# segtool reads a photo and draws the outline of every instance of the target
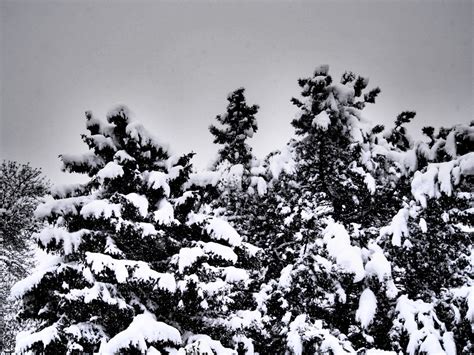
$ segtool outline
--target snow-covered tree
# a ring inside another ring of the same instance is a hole
[[[258,309],[263,319],[261,326],[265,331],[265,340],[259,344],[263,353],[278,349],[277,352],[308,353],[339,352],[355,353],[356,346],[363,345],[356,339],[372,321],[373,304],[368,310],[359,311],[359,306],[374,294],[369,287],[372,283],[365,268],[370,255],[380,254],[380,250],[367,248],[367,238],[361,229],[369,227],[370,203],[375,203],[376,179],[382,179],[382,165],[364,159],[371,150],[371,142],[381,130],[370,131],[363,127],[361,112],[366,103],[373,103],[379,91],[375,89],[363,94],[368,81],[351,73],[344,74],[340,83],[333,84],[326,65],[315,70],[314,78],[300,80],[303,100],[292,99],[301,110],[293,123],[299,138],[291,141],[286,149],[269,157],[267,167],[272,178],[266,195],[256,205],[262,213],[253,224],[248,235],[255,244],[266,249],[265,280],[257,297]],[[376,288],[394,288],[391,283],[382,286],[377,281]]]
[[[397,318],[391,333],[400,349],[407,352],[422,351],[434,353],[442,351],[449,353],[470,353],[474,351],[474,343],[470,340],[474,326],[473,309],[472,274],[474,263],[472,258],[473,233],[472,213],[473,205],[473,185],[474,165],[473,136],[474,130],[472,126],[458,125],[447,129],[443,128],[435,135],[433,129],[423,129],[430,142],[413,144],[410,149],[415,153],[417,169],[411,176],[410,181],[411,192],[389,225],[381,229],[380,241],[390,258],[398,287],[403,294],[397,301]]]
[[[301,137],[296,146],[298,165],[298,178],[312,189],[326,194],[331,201],[335,219],[350,222],[360,221],[364,216],[373,199],[372,195],[375,189],[373,178],[366,169],[358,164],[361,147],[366,137],[362,112],[367,103],[374,103],[380,89],[376,88],[364,93],[368,83],[368,79],[355,75],[351,72],[346,72],[342,77],[339,83],[333,81],[332,77],[328,74],[329,68],[326,64],[315,69],[313,77],[299,80],[302,99],[293,98],[292,101],[300,110],[292,124],[296,130],[296,134]]]
[[[33,213],[42,196],[46,194],[49,186],[40,169],[33,168],[28,164],[22,164],[12,161],[3,161],[0,168],[0,272],[2,276],[0,283],[0,300],[1,308],[0,325],[2,336],[0,342],[0,350],[13,350],[15,332],[18,331],[18,325],[14,318],[17,310],[17,304],[8,299],[10,287],[21,278],[26,276],[33,263],[31,234],[39,228],[39,224],[35,219]]]
[[[258,198],[266,193],[267,185],[265,178],[266,170],[259,159],[253,156],[252,149],[247,142],[247,139],[252,138],[258,128],[255,116],[260,108],[256,105],[248,106],[244,94],[245,88],[239,88],[228,95],[228,103],[226,113],[216,116],[219,126],[211,125],[209,129],[214,138],[214,143],[221,145],[212,168],[213,176],[213,183],[200,187],[204,195],[204,199],[220,210],[222,214],[245,239],[248,231],[247,224],[252,222],[249,214],[253,210],[252,207]]]
[[[250,346],[232,326],[232,318],[241,308],[246,309],[251,297],[252,274],[251,261],[259,250],[242,241],[237,232],[225,221],[212,216],[204,208],[196,212],[194,203],[199,197],[196,192],[184,189],[191,171],[190,154],[179,157],[170,154],[163,144],[148,134],[140,124],[130,120],[127,108],[119,107],[107,116],[107,123],[103,123],[88,112],[86,116],[89,134],[82,136],[91,151],[81,156],[61,155],[65,171],[87,174],[90,178],[86,183],[57,189],[52,199],[36,209],[36,216],[50,224],[36,235],[39,246],[47,252],[42,262],[31,276],[17,283],[12,290],[12,295],[21,298],[23,303],[21,318],[38,320],[37,328],[17,335],[16,351],[20,352],[28,350],[50,353],[62,353],[78,351],[105,353],[173,353],[179,349],[199,353],[219,349]]]
[[[33,168],[28,164],[22,164],[12,161],[3,161],[0,167],[0,212],[2,217],[0,221],[0,231],[3,237],[3,244],[4,248],[9,247],[22,251],[25,247],[31,234],[37,227],[37,223],[33,215],[33,211],[39,203],[39,199],[47,193],[49,186],[40,169]]]
[[[260,108],[256,105],[248,106],[244,95],[245,89],[239,88],[228,95],[227,99],[229,102],[225,113],[217,116],[216,119],[222,127],[211,125],[209,129],[214,138],[214,143],[219,144],[224,146],[219,150],[219,155],[215,164],[217,165],[223,161],[227,160],[232,165],[241,164],[247,168],[252,160],[252,149],[246,142],[247,138],[252,138],[254,133],[258,130],[257,124],[255,116]]]

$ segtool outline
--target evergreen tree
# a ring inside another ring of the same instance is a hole
[[[267,229],[260,233],[256,222],[249,235],[257,239],[251,241],[259,246],[268,248],[266,263],[268,268],[260,297],[264,300],[259,309],[270,321],[262,326],[269,334],[262,352],[278,349],[282,352],[306,353],[354,351],[355,347],[367,344],[364,338],[365,330],[372,320],[365,316],[359,316],[361,325],[357,325],[358,311],[362,295],[373,294],[372,290],[388,293],[392,297],[391,275],[374,282],[366,274],[363,248],[367,248],[368,240],[365,230],[374,219],[370,211],[378,193],[376,186],[383,178],[384,160],[367,159],[377,135],[381,133],[380,127],[368,132],[360,124],[361,111],[367,103],[374,103],[380,89],[374,89],[364,94],[368,81],[349,72],[344,74],[340,83],[333,84],[326,65],[316,69],[313,77],[299,80],[304,100],[292,99],[301,110],[292,123],[299,138],[289,143],[292,159],[271,159],[269,170],[279,170],[274,166],[293,165],[288,161],[293,160],[294,168],[278,176],[276,180],[271,182],[266,196],[261,200],[264,208]],[[375,248],[367,250],[372,255],[380,256],[380,250]]]
[[[223,161],[227,160],[232,165],[241,164],[248,169],[252,156],[252,149],[246,142],[247,138],[252,138],[254,133],[258,131],[257,123],[255,117],[259,108],[257,105],[248,106],[244,95],[245,89],[240,88],[230,93],[227,99],[229,101],[226,112],[224,114],[216,116],[216,120],[222,125],[222,128],[212,125],[208,128],[214,137],[214,143],[219,144],[224,146],[219,150],[219,156],[215,164],[217,165]]]
[[[23,301],[22,318],[39,320],[35,330],[17,335],[17,352],[29,350],[50,353],[83,352],[119,353],[141,353],[155,351],[170,353],[182,348],[189,352],[238,346],[242,339],[231,326],[231,319],[240,308],[247,309],[251,298],[252,271],[250,265],[258,250],[245,242],[227,222],[195,210],[194,201],[200,197],[194,191],[184,189],[191,171],[190,154],[179,157],[173,156],[139,124],[131,121],[126,108],[121,107],[109,114],[105,124],[87,113],[87,128],[90,133],[82,137],[91,150],[83,156],[61,155],[65,171],[85,173],[90,177],[88,182],[56,191],[53,199],[37,209],[37,216],[50,224],[37,235],[38,245],[47,252],[44,262],[35,273],[15,285],[11,293]]]
[[[259,175],[265,175],[265,170],[257,159],[253,156],[251,147],[246,142],[248,138],[252,138],[254,133],[258,130],[257,122],[255,116],[260,108],[256,105],[248,106],[244,94],[245,88],[239,88],[228,95],[229,104],[225,113],[216,117],[221,127],[211,125],[209,129],[214,138],[214,143],[224,145],[219,151],[213,169],[217,177],[214,185],[205,187],[202,191],[212,205],[221,209],[223,215],[236,229],[244,238],[248,238],[246,225],[250,222],[249,214],[253,210],[252,206],[260,196],[265,194],[267,185],[264,177]]]
[[[292,122],[296,130],[296,134],[301,137],[296,146],[298,165],[297,177],[313,190],[326,194],[331,201],[335,220],[350,222],[360,222],[367,213],[367,209],[373,199],[371,192],[373,179],[362,170],[356,168],[355,163],[359,159],[361,145],[364,140],[364,132],[360,122],[362,111],[367,103],[374,103],[380,89],[376,88],[364,93],[368,83],[367,79],[348,72],[343,75],[339,83],[333,83],[332,77],[328,73],[329,67],[325,65],[317,68],[312,78],[300,79],[298,83],[302,89],[302,99],[293,98],[292,102],[301,110]]]
[[[458,125],[448,129],[441,129],[436,135],[432,129],[424,129],[425,134],[430,138],[430,143],[418,143],[411,148],[416,153],[418,170],[410,178],[411,193],[390,224],[381,230],[382,241],[394,269],[398,287],[404,295],[399,298],[397,308],[398,322],[395,322],[391,333],[397,348],[406,351],[411,348],[422,351],[423,347],[428,345],[436,349],[443,349],[447,351],[453,347],[460,353],[470,353],[474,351],[474,345],[470,338],[474,324],[474,320],[469,314],[468,300],[472,287],[472,219],[473,163],[474,159],[472,147],[473,127]],[[427,322],[417,322],[415,329],[408,325],[413,314],[405,312],[407,305],[415,310],[411,313],[420,314],[430,309],[429,321],[438,325],[432,329]],[[384,239],[388,235],[392,240]],[[424,332],[422,336],[416,332]],[[414,343],[415,336],[418,340]]]

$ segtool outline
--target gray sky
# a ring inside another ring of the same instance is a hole
[[[345,69],[370,77],[370,86],[380,86],[383,92],[375,106],[366,109],[366,116],[375,123],[390,124],[400,111],[411,108],[419,113],[412,127],[415,131],[426,125],[444,126],[473,120],[473,1],[397,1],[229,2],[207,2],[25,1],[0,0],[1,38],[0,158],[29,162],[41,168],[53,182],[77,181],[60,172],[57,154],[85,152],[85,147],[78,134],[85,132],[84,110],[92,109],[98,117],[105,118],[105,113],[117,103],[126,104],[143,124],[160,139],[169,143],[174,152],[181,153],[195,150],[198,154],[194,162],[204,167],[216,150],[207,128],[216,115],[225,110],[227,93],[243,85],[247,90],[247,102],[260,104],[261,109],[258,115],[259,131],[251,142],[257,155],[261,157],[284,145],[293,132],[290,122],[296,111],[289,99],[300,94],[296,79],[310,75],[316,65],[327,63],[334,78],[338,80]]]

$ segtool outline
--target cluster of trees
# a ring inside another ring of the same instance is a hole
[[[61,155],[65,171],[87,174],[89,182],[53,189],[51,198],[36,209],[35,216],[46,225],[34,238],[47,255],[33,273],[12,287],[12,296],[22,300],[21,320],[35,320],[35,328],[18,333],[15,350],[52,353],[243,354],[382,353],[439,354],[473,353],[474,306],[472,222],[473,218],[474,124],[437,129],[424,127],[425,141],[413,142],[405,127],[415,116],[415,112],[401,112],[392,128],[371,126],[362,119],[365,106],[374,103],[381,89],[368,89],[368,80],[351,72],[344,73],[339,82],[333,81],[327,66],[319,66],[311,77],[299,80],[302,97],[291,99],[300,112],[292,122],[296,134],[283,150],[273,152],[261,161],[255,157],[247,141],[257,130],[258,106],[246,104],[243,88],[230,93],[226,112],[216,117],[219,125],[209,127],[215,141],[221,148],[211,170],[196,173],[191,166],[192,154],[173,156],[121,107],[108,114],[106,123],[86,112],[87,135],[81,136],[91,150],[85,156]]]

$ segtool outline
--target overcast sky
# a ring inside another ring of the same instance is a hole
[[[262,108],[258,114],[259,131],[251,142],[257,155],[261,157],[284,145],[293,132],[290,122],[296,111],[289,99],[300,94],[296,79],[310,75],[317,64],[330,64],[330,73],[338,80],[345,69],[370,77],[370,86],[380,86],[383,92],[377,103],[365,112],[374,123],[390,124],[400,111],[410,109],[418,111],[417,121],[411,126],[414,131],[426,125],[440,126],[472,121],[473,117],[473,1],[367,1],[257,2],[243,1],[205,2],[29,1],[0,1],[1,27],[0,68],[1,100],[0,104],[1,134],[0,158],[28,162],[42,168],[51,181],[62,183],[75,180],[60,172],[59,153],[84,153],[85,147],[79,136],[85,131],[84,110],[90,110],[103,119],[107,111],[118,103],[126,104],[150,132],[169,144],[174,152],[181,153],[193,150],[198,153],[194,162],[203,167],[217,150],[206,127],[225,109],[227,93],[241,86],[246,87],[249,104],[257,103]]]

